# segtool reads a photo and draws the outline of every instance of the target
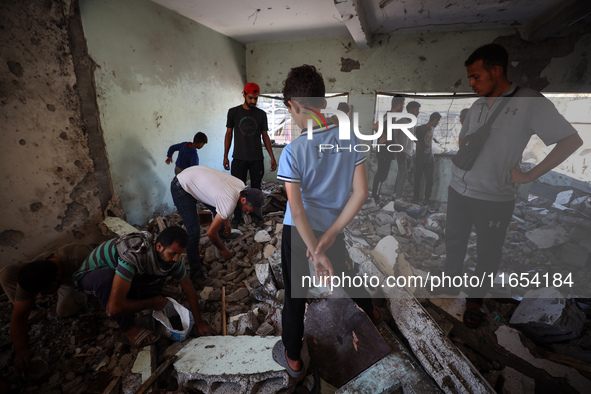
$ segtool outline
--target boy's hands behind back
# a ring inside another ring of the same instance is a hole
[[[330,277],[334,275],[334,270],[332,264],[324,252],[317,254],[311,254],[309,258],[313,262],[315,270],[315,274],[318,280],[324,277]]]

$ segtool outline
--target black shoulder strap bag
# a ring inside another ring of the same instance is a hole
[[[462,170],[467,171],[471,170],[481,150],[490,134],[492,124],[501,111],[520,88],[517,86],[512,93],[501,98],[503,100],[483,125],[473,133],[465,136],[457,153],[452,159],[452,162],[459,168]]]

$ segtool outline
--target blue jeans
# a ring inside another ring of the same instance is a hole
[[[175,177],[171,184],[171,194],[175,205],[183,221],[188,235],[187,254],[188,263],[190,268],[191,277],[201,274],[201,264],[199,251],[200,231],[200,222],[197,207],[199,201],[195,199],[192,195],[185,191]],[[217,214],[215,207],[201,202],[205,206],[210,210],[214,219]],[[225,226],[223,223],[218,233],[222,236]]]
[[[190,194],[182,188],[175,176],[171,184],[171,194],[175,205],[179,213],[183,220],[188,236],[187,253],[187,257],[190,270],[192,276],[201,272],[201,264],[199,252],[200,230],[200,222],[197,207],[198,201]]]

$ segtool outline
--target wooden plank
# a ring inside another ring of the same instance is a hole
[[[483,325],[478,329],[471,329],[467,327],[460,321],[455,318],[448,319],[454,326],[452,333],[453,337],[461,338],[462,342],[473,350],[490,360],[496,361],[501,365],[510,367],[536,380],[537,384],[544,388],[543,392],[577,393],[577,391],[568,383],[567,379],[553,376],[546,371],[533,365],[519,357],[511,353],[497,343],[496,335],[494,333],[500,324],[496,324],[492,327]],[[445,313],[447,312],[432,303],[430,304],[435,310]],[[527,347],[535,348],[535,344],[531,343]]]
[[[591,380],[591,365],[583,361],[569,356],[556,353],[548,351],[542,351],[541,354],[549,360],[565,365],[572,367],[576,369],[584,376]]]
[[[109,384],[102,393],[103,394],[111,394],[114,390],[116,385],[119,383],[120,377],[118,377],[116,378],[111,380],[111,381]]]
[[[254,234],[253,232],[249,232],[245,234],[244,234],[238,238],[234,239],[231,244],[234,246],[241,242],[243,240]]]
[[[177,360],[178,356],[174,355],[163,363],[158,368],[140,387],[136,392],[136,394],[143,394],[166,368],[167,368],[173,363]]]
[[[225,336],[226,336],[227,327],[226,326],[226,311],[225,292],[225,286],[223,286],[222,289],[222,335]]]

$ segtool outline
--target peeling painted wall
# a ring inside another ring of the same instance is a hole
[[[75,241],[89,242],[101,236],[96,223],[103,217],[94,170],[94,163],[89,154],[88,137],[81,111],[81,99],[76,90],[77,82],[68,31],[70,14],[69,8],[56,1],[3,1],[0,19],[0,115],[2,122],[0,137],[0,167],[2,192],[0,196],[0,266],[31,258],[48,248],[63,243]]]
[[[409,92],[471,92],[463,63],[473,50],[486,43],[497,42],[507,47],[510,54],[509,78],[524,86],[549,92],[591,92],[591,29],[586,26],[577,26],[564,33],[563,37],[550,39],[534,44],[523,41],[513,28],[459,32],[449,32],[397,33],[375,37],[371,49],[358,49],[350,37],[280,43],[256,43],[246,45],[247,79],[260,83],[261,89],[271,92],[279,92],[290,68],[306,63],[316,66],[323,75],[327,92],[348,92],[350,105],[359,113],[361,132],[370,134],[375,102],[375,92],[394,91]],[[393,162],[388,179],[382,187],[383,194],[392,193],[396,175],[396,166]],[[376,167],[375,156],[368,163],[370,187]],[[447,187],[434,186],[439,198],[445,200]],[[265,174],[265,180],[271,180],[270,174]],[[449,159],[441,162],[449,165]]]
[[[208,134],[209,143],[199,151],[201,164],[222,170],[223,146],[227,109],[243,102],[241,94],[245,79],[245,58],[243,45],[195,22],[187,19],[150,1],[82,0],[80,4],[84,29],[91,57],[97,64],[96,74],[97,96],[115,191],[119,195],[129,223],[142,225],[156,214],[169,213],[173,208],[169,185],[174,173],[174,165],[165,165],[167,148],[172,144],[191,140],[198,130]]]

